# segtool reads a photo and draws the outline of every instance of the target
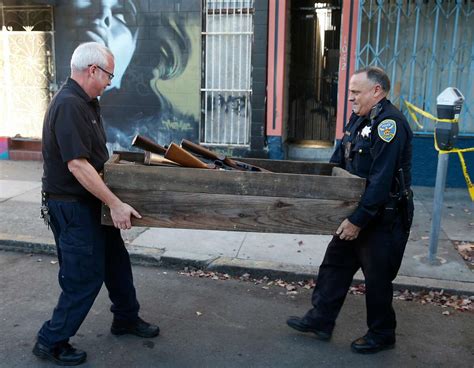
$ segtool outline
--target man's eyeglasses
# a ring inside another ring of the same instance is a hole
[[[102,71],[107,74],[107,75],[110,81],[111,80],[114,78],[114,74],[109,72],[103,68],[96,64],[91,64],[89,65],[88,66],[88,67],[95,66]]]

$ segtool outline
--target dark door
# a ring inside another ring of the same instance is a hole
[[[289,77],[288,138],[289,142],[310,141],[333,141],[335,136],[335,125],[337,98],[337,77],[339,62],[339,47],[341,14],[339,1],[320,3],[313,0],[292,0],[291,5],[290,26],[290,54]]]

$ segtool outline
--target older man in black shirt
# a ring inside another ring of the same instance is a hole
[[[330,160],[352,173],[367,179],[366,189],[356,210],[341,223],[328,247],[320,269],[312,300],[313,307],[303,318],[291,317],[287,322],[290,327],[302,332],[313,332],[320,340],[328,340],[331,336],[337,317],[356,271],[361,268],[365,277],[368,333],[351,344],[352,351],[359,353],[375,353],[395,346],[396,317],[392,305],[392,282],[399,269],[408,237],[413,216],[413,202],[410,189],[411,177],[412,132],[404,116],[386,97],[390,89],[390,80],[382,69],[375,67],[358,70],[352,77],[349,86],[349,99],[352,103],[353,112],[345,128],[343,137]]]
[[[44,160],[43,191],[43,214],[51,226],[55,239],[60,267],[59,281],[62,291],[52,317],[40,329],[33,353],[40,358],[48,359],[59,365],[78,365],[86,361],[86,353],[73,348],[68,341],[76,333],[90,309],[104,282],[112,302],[111,310],[114,316],[111,331],[115,335],[132,334],[143,337],[156,337],[159,333],[159,328],[144,321],[138,316],[139,306],[136,297],[129,256],[118,229],[131,229],[131,216],[141,217],[137,211],[114,195],[103,182],[99,174],[108,158],[106,139],[97,97],[102,94],[113,78],[114,57],[107,48],[97,43],[91,42],[78,46],[71,57],[71,76],[54,97],[46,113],[43,130],[43,154]],[[101,201],[109,207],[115,228],[101,225]]]

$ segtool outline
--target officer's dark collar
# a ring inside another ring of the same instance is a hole
[[[77,82],[73,79],[69,77],[68,78],[66,82],[66,85],[71,88],[83,99],[88,103],[96,102],[99,100],[96,98],[91,98]]]
[[[380,115],[381,112],[385,106],[388,102],[388,100],[384,97],[375,105],[371,108],[370,112],[366,115],[364,117],[365,120],[372,120],[376,119],[378,115]]]

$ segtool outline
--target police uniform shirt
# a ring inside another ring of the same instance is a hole
[[[370,221],[375,219],[380,210],[390,201],[390,192],[395,193],[399,190],[396,183],[397,170],[402,167],[405,179],[405,186],[409,188],[411,181],[411,146],[412,132],[406,119],[400,111],[385,98],[376,105],[378,112],[372,119],[368,116],[360,117],[353,113],[345,129],[343,138],[338,144],[330,161],[337,164],[351,173],[367,179],[366,188],[357,208],[353,214],[347,218],[355,225],[364,228]]]
[[[100,108],[97,98],[91,99],[75,80],[69,78],[52,100],[46,112],[43,128],[42,151],[44,160],[43,187],[43,191],[47,193],[62,194],[78,196],[87,199],[96,198],[82,186],[68,169],[67,163],[74,159],[85,158],[99,173],[108,159],[108,152],[106,146],[106,137],[100,114]]]

